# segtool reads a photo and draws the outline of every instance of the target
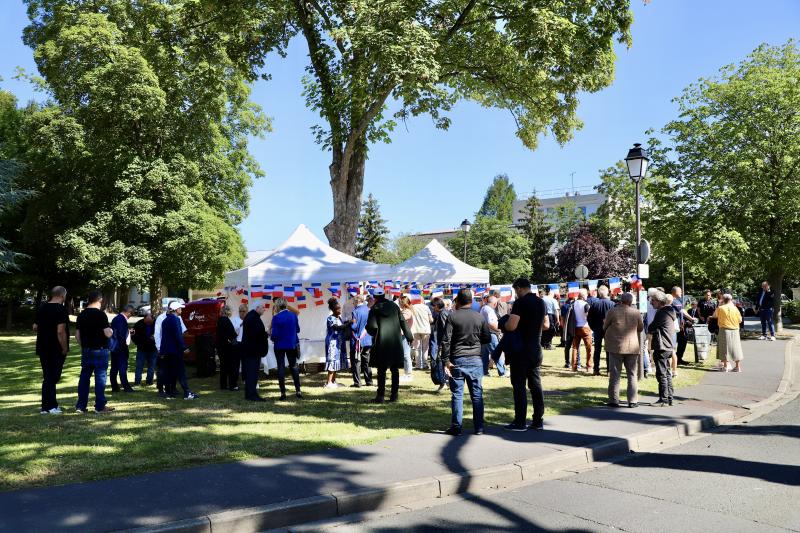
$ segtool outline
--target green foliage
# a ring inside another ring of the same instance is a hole
[[[512,224],[514,212],[513,205],[517,198],[514,187],[509,178],[506,174],[496,175],[487,191],[480,209],[477,216],[492,217],[508,224]]]
[[[792,323],[796,323],[800,322],[800,301],[794,300],[790,300],[787,302],[785,302],[782,308],[783,311],[783,315],[790,319]]]
[[[490,271],[491,282],[497,284],[512,283],[517,277],[531,277],[531,265],[530,260],[531,250],[527,239],[519,231],[496,219],[489,217],[478,217],[467,236],[467,263]],[[447,244],[452,252],[456,257],[463,258],[464,245],[464,238],[463,234],[449,240]]]
[[[784,275],[798,273],[800,258],[796,252],[800,241],[800,138],[800,51],[793,40],[781,46],[760,46],[739,64],[724,67],[717,77],[700,80],[686,89],[677,100],[681,117],[668,123],[663,131],[669,138],[667,145],[651,140],[651,148],[658,171],[669,179],[669,187],[658,194],[658,218],[655,231],[663,237],[663,254],[681,254],[691,269],[703,270],[719,283],[729,277],[760,277],[766,274],[776,292],[780,292]]]
[[[19,269],[17,263],[21,256],[10,248],[9,241],[13,241],[18,229],[13,220],[12,212],[25,198],[29,196],[29,192],[21,188],[18,183],[22,167],[18,159],[21,147],[19,131],[21,125],[23,112],[17,108],[17,99],[9,92],[0,89],[0,273],[6,273]]]
[[[31,22],[24,33],[53,101],[32,111],[24,125],[28,148],[26,182],[41,194],[27,205],[21,231],[28,248],[45,260],[52,258],[56,273],[78,272],[100,287],[149,286],[156,301],[162,285],[209,288],[219,282],[224,272],[239,265],[245,253],[236,226],[246,216],[252,178],[262,174],[247,150],[248,137],[261,135],[270,125],[257,106],[250,102],[247,79],[238,60],[241,34],[208,27],[200,4],[189,0],[126,2],[107,0],[90,4],[55,0],[27,0]]]
[[[470,99],[485,107],[509,110],[515,120],[517,137],[529,148],[535,148],[540,135],[549,131],[559,143],[565,143],[582,124],[576,116],[579,93],[597,91],[611,84],[614,76],[615,41],[630,44],[629,30],[632,20],[628,0],[594,0],[533,4],[526,0],[509,0],[502,2],[407,0],[354,0],[349,2],[285,0],[281,1],[247,0],[232,3],[219,1],[203,2],[209,17],[219,16],[218,28],[243,27],[241,33],[250,38],[240,50],[242,59],[251,63],[253,78],[264,65],[266,52],[284,53],[289,39],[297,33],[305,38],[311,60],[304,81],[304,96],[308,107],[320,113],[323,122],[314,128],[315,140],[333,155],[330,170],[334,201],[334,218],[325,231],[333,245],[346,251],[353,248],[363,185],[365,160],[370,142],[388,141],[397,123],[427,113],[438,128],[447,129],[450,124],[449,112],[459,100]],[[386,101],[393,98],[397,112],[388,117]]]
[[[391,240],[388,247],[384,248],[375,258],[375,262],[387,264],[398,264],[403,262],[415,255],[425,247],[429,243],[421,237],[408,234],[402,234]]]
[[[569,238],[576,228],[580,226],[586,222],[586,217],[582,211],[573,200],[567,200],[555,207],[554,212],[547,215],[547,221],[550,225],[557,245],[563,245]]]
[[[381,217],[379,203],[370,192],[367,199],[362,204],[362,208],[356,244],[356,256],[365,260],[375,262],[385,251],[389,231],[386,225],[386,221]]]
[[[555,267],[555,258],[553,254],[553,247],[555,243],[555,238],[545,215],[541,210],[541,203],[534,192],[527,201],[523,210],[523,215],[520,222],[520,230],[530,245],[531,281],[535,283],[543,283],[552,282],[556,276]]]

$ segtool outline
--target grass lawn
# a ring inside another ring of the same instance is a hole
[[[449,391],[437,395],[428,374],[418,370],[411,385],[402,385],[398,404],[371,405],[367,401],[374,396],[374,388],[322,390],[322,374],[301,376],[305,399],[280,402],[276,378],[262,379],[260,392],[269,402],[257,404],[244,401],[242,392],[219,391],[217,378],[197,379],[189,367],[190,387],[202,396],[196,401],[162,401],[156,396],[155,387],[143,387],[133,393],[112,393],[106,388],[109,403],[118,410],[110,415],[96,415],[91,410],[94,392],[90,393],[90,414],[74,414],[80,356],[74,347],[69,355],[58,391],[59,402],[66,412],[62,416],[39,415],[41,372],[31,335],[0,335],[0,491],[121,476],[212,463],[269,457],[375,442],[397,436],[445,429],[450,423]],[[607,377],[593,377],[564,370],[562,348],[546,352],[543,376],[548,416],[606,401]],[[512,390],[508,380],[495,377],[484,379],[487,424],[505,424],[513,418]],[[697,383],[706,369],[695,366],[680,369],[676,388]],[[640,384],[640,390],[653,393],[658,387],[653,377]],[[471,424],[471,410],[467,398],[465,420]],[[350,375],[341,375],[340,382],[350,385]],[[686,359],[694,358],[690,344]]]

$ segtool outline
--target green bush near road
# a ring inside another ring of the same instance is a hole
[[[372,405],[367,401],[375,395],[374,388],[344,389],[329,392],[322,389],[324,374],[302,376],[305,400],[279,402],[276,379],[261,379],[261,392],[269,402],[258,404],[244,401],[243,394],[218,390],[218,377],[200,379],[192,377],[194,369],[189,367],[191,388],[202,396],[196,401],[177,400],[169,402],[158,399],[153,386],[129,394],[107,392],[109,403],[118,409],[110,415],[74,414],[80,356],[74,347],[68,358],[57,395],[65,413],[59,416],[39,415],[41,375],[38,359],[34,354],[34,338],[29,335],[0,335],[0,491],[116,477],[205,464],[269,457],[377,442],[391,437],[446,429],[450,419],[449,391],[436,394],[428,374],[418,370],[411,385],[401,385],[401,401],[396,404]],[[579,374],[563,369],[563,350],[546,351],[542,377],[546,395],[546,415],[553,415],[606,401],[607,378]],[[487,424],[505,424],[514,417],[510,380],[493,377],[484,380]],[[675,385],[679,388],[697,383],[706,369],[692,366],[681,369]],[[651,394],[658,388],[654,378],[643,382],[639,390]],[[468,397],[465,402],[465,425],[471,425],[471,410]],[[346,372],[338,379],[347,386],[352,382]],[[690,344],[687,360],[694,360]]]

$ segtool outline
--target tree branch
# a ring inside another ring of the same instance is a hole
[[[355,127],[351,130],[346,142],[341,164],[341,173],[347,173],[349,169],[349,164],[355,148],[355,145],[361,137],[366,131],[372,121],[379,113],[395,85],[387,82],[387,86],[383,89],[361,117]]]
[[[335,100],[331,72],[322,55],[322,49],[323,45],[317,32],[309,18],[309,13],[305,8],[303,0],[293,0],[297,11],[298,21],[308,44],[310,60],[320,84],[322,96],[323,113],[328,121],[331,128],[332,145],[341,144],[341,125],[334,109]]]
[[[317,0],[309,0],[309,2],[315,9],[315,10],[320,16],[323,20],[325,24],[325,28],[332,34],[334,29],[333,24],[331,19],[320,5]],[[347,54],[347,51],[343,44],[336,39],[332,35],[331,38],[335,43],[341,54],[344,56]]]
[[[448,31],[445,36],[444,41],[448,41],[463,25],[467,17],[477,2],[477,0],[469,0],[468,4],[464,8],[453,25]]]

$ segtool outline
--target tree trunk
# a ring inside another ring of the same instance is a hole
[[[781,300],[782,292],[782,287],[784,276],[783,270],[774,270],[768,274],[767,279],[775,295],[774,310],[774,316],[773,316],[776,333],[779,333],[783,331],[782,317],[782,304]]]
[[[13,315],[14,299],[9,297],[7,305],[6,319],[5,328],[7,330],[11,330],[13,323]]]
[[[360,217],[362,195],[365,171],[366,153],[366,140],[362,139],[357,144],[349,161],[348,168],[343,168],[341,155],[334,152],[333,161],[330,167],[331,185],[333,196],[333,220],[323,228],[331,246],[347,254],[354,255],[355,251],[356,236]]]
[[[154,276],[150,281],[149,288],[151,312],[154,318],[161,312],[162,286],[162,279],[158,276]]]

